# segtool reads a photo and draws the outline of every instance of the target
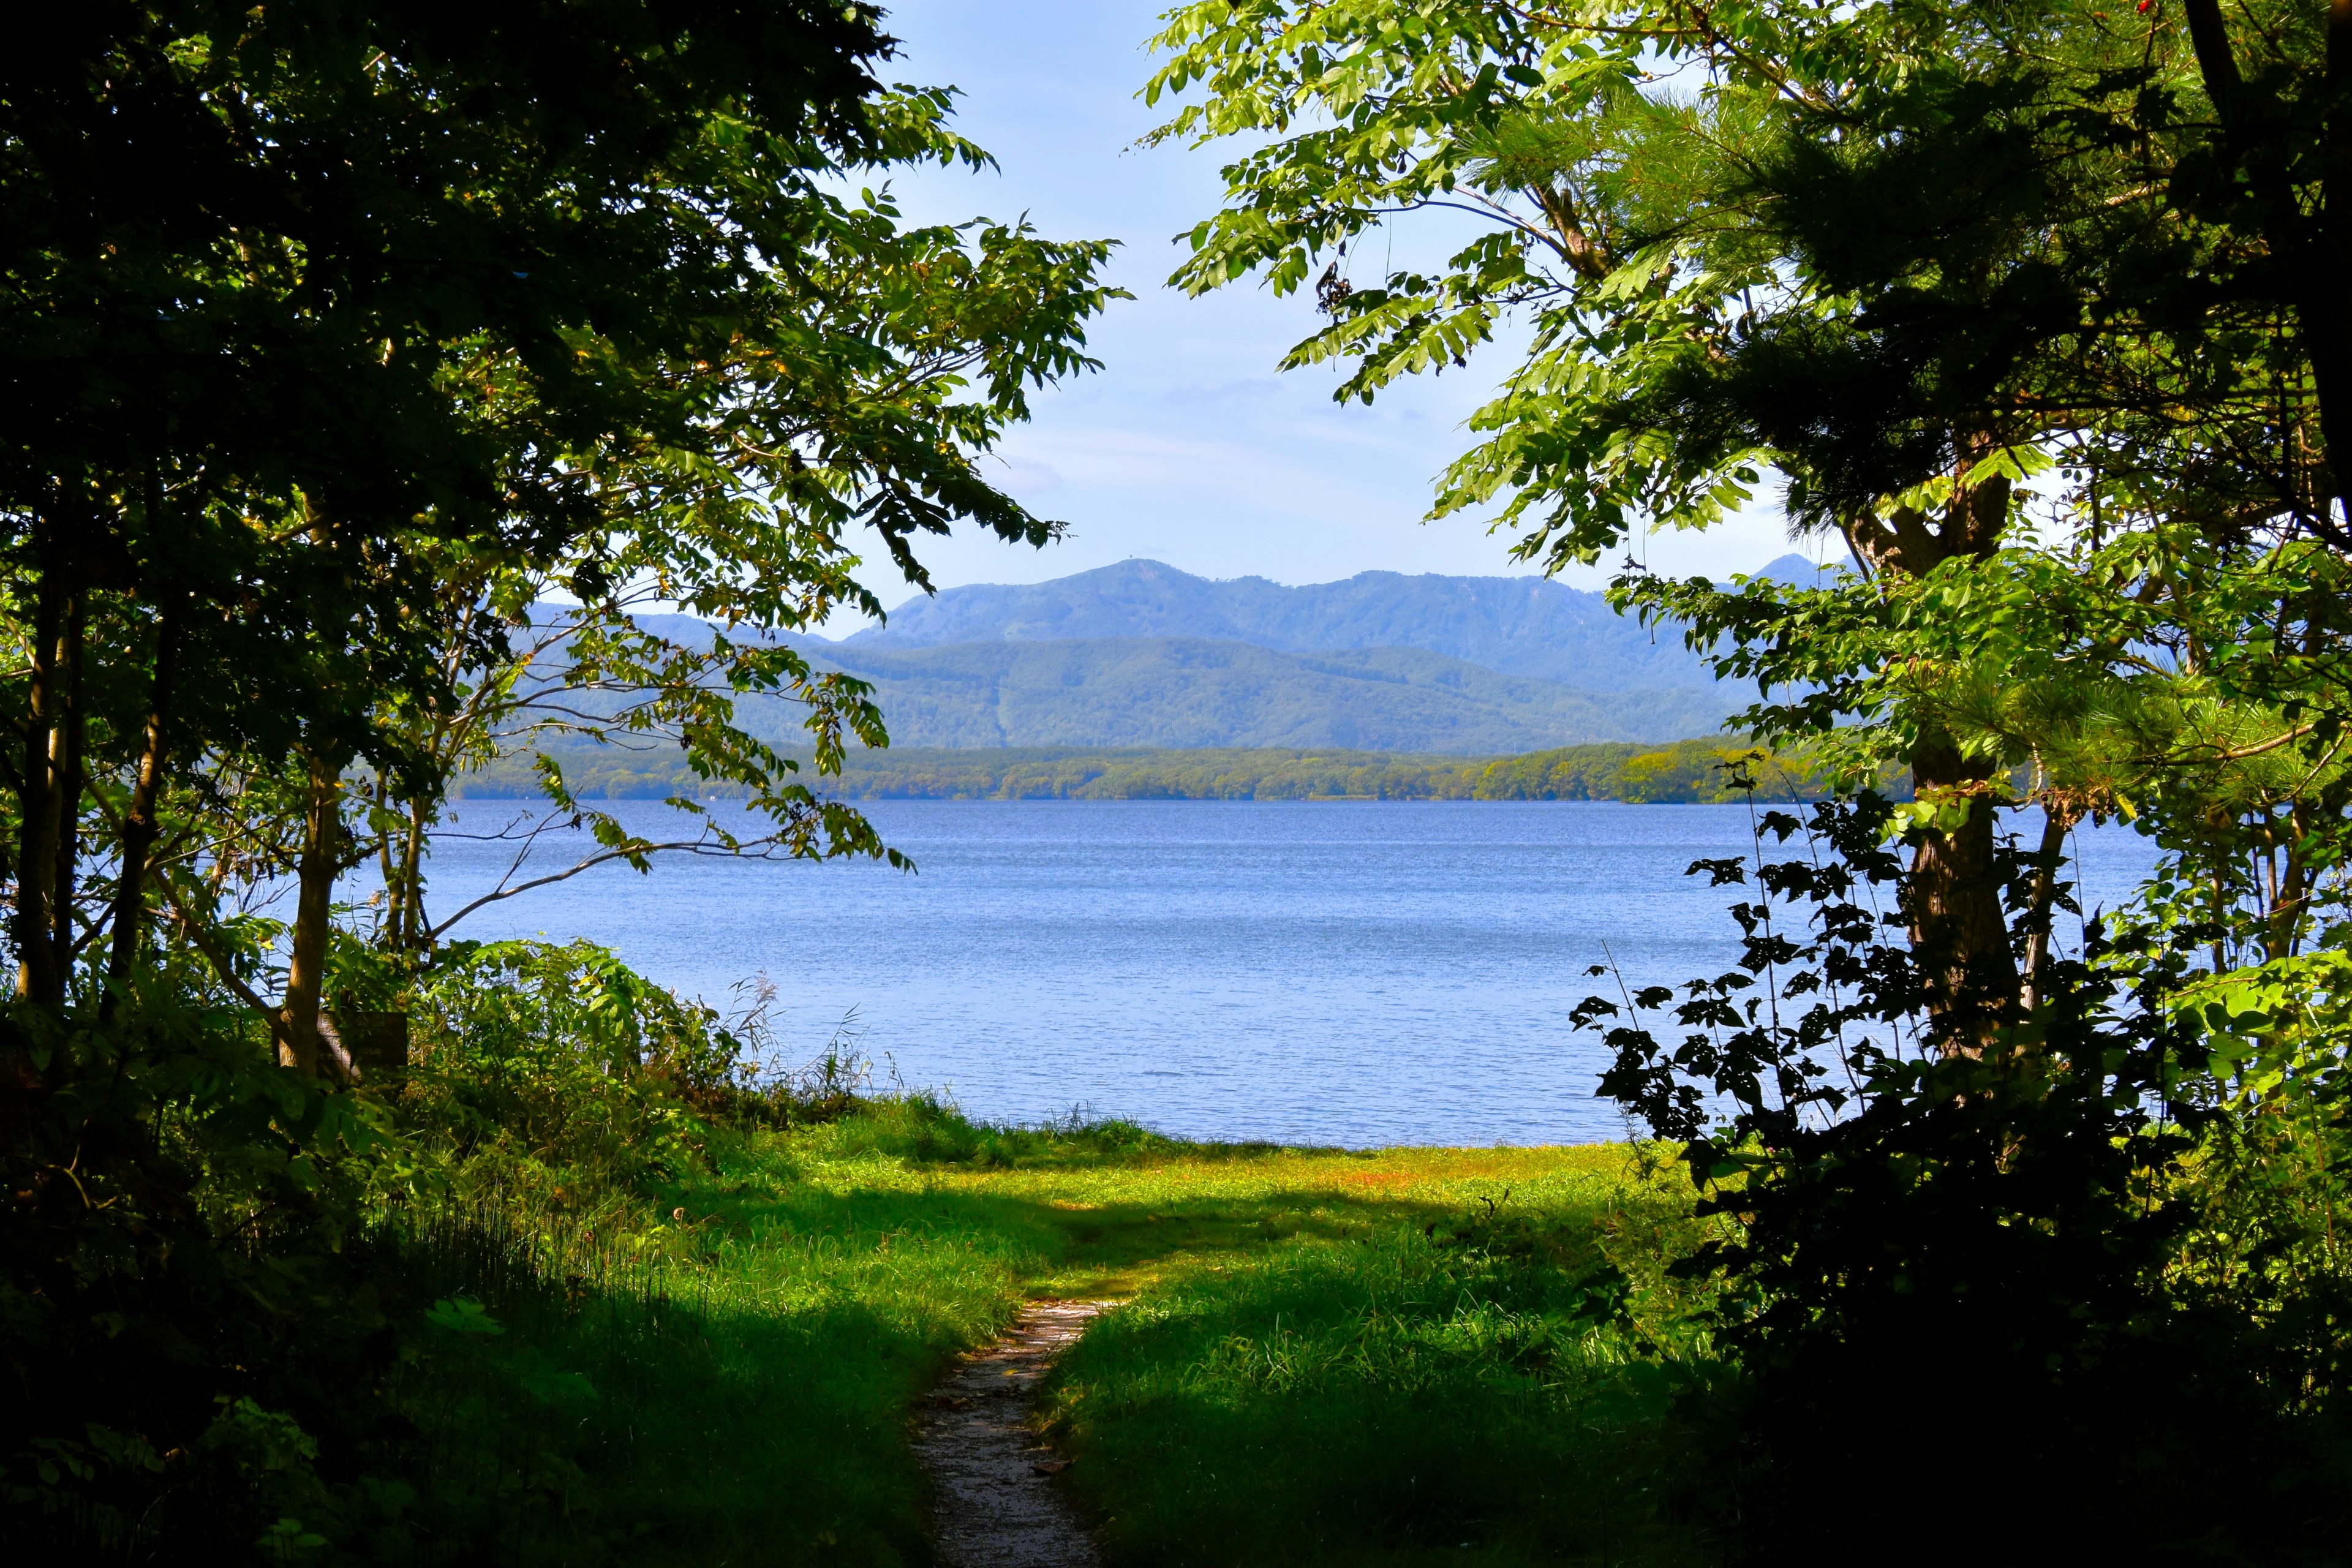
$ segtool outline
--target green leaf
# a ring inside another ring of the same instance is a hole
[[[426,1320],[436,1326],[456,1333],[471,1336],[493,1336],[504,1333],[504,1327],[488,1314],[480,1303],[467,1298],[459,1298],[437,1300],[425,1313]]]

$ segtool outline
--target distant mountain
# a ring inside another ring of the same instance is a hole
[[[1707,733],[1753,698],[1746,683],[1718,684],[1671,626],[1655,634],[1613,614],[1602,596],[1541,579],[1363,574],[1342,582],[1290,588],[1259,577],[1214,582],[1142,560],[1039,584],[958,587],[901,606],[887,624],[837,642],[799,636],[789,639],[815,662],[872,681],[896,745],[935,748],[1310,748],[1489,756],[1601,742],[1659,742]],[[793,747],[806,740],[797,703],[751,698],[740,711],[745,727],[772,742]],[[693,644],[711,636],[710,626],[685,616],[646,616],[646,628]],[[1801,556],[1788,555],[1759,574],[1809,584],[1822,574]]]
[[[1654,633],[1612,612],[1602,595],[1540,578],[1415,575],[1372,571],[1339,582],[1291,587],[1255,576],[1213,582],[1155,562],[1135,560],[1036,584],[963,586],[909,602],[891,612],[887,624],[856,633],[838,646],[845,650],[929,647],[954,644],[1165,637],[1235,641],[1297,654],[1390,648],[1421,649],[1515,676],[1564,682],[1591,691],[1713,688],[1713,676],[1671,627]],[[1811,581],[1813,564],[1792,553],[1763,571],[1781,580]]]
[[[1200,637],[1130,637],[991,642],[907,648],[801,641],[812,658],[873,682],[895,744],[914,747],[1305,747],[1491,755],[1600,741],[1662,742],[1709,731],[1742,702],[1731,688],[1598,690],[1510,676],[1442,654],[1395,647],[1302,653]],[[746,712],[747,727],[781,742],[797,736],[798,709],[767,701]]]

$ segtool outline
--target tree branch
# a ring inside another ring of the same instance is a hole
[[[741,854],[774,840],[756,841],[730,851],[707,837],[695,840],[661,843],[634,843],[604,849],[563,870],[510,887],[501,886],[468,903],[443,922],[429,929],[429,940],[437,942],[445,933],[476,910],[539,888],[563,881],[602,864],[625,858],[667,852],[719,849],[722,853]]]
[[[159,866],[154,876],[180,924],[215,972],[219,980],[264,1018],[276,1042],[290,1050],[291,1043],[286,1021],[278,1010],[238,978],[232,961],[215,941],[205,924],[190,914],[172,877]]]

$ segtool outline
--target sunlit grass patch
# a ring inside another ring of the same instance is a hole
[[[1244,1244],[1197,1267],[1164,1268],[1066,1355],[1052,1394],[1055,1426],[1081,1459],[1073,1481],[1106,1520],[1107,1550],[1121,1563],[1192,1563],[1679,1561],[1698,1550],[1654,1485],[1666,1395],[1678,1374],[1660,1355],[1694,1348],[1657,1265],[1696,1239],[1685,1189],[1640,1181],[1623,1150],[1406,1151],[1268,1164],[1249,1200],[1276,1205]]]
[[[1637,1386],[1674,1312],[1657,1263],[1690,1239],[1687,1193],[1649,1177],[1623,1148],[1339,1151],[1181,1143],[1126,1124],[1024,1130],[982,1128],[935,1102],[874,1102],[824,1124],[717,1137],[693,1173],[642,1192],[627,1216],[606,1196],[581,1205],[509,1204],[525,1221],[498,1257],[420,1258],[452,1291],[472,1288],[505,1332],[470,1337],[416,1322],[407,1403],[439,1454],[435,1508],[503,1518],[518,1562],[889,1563],[920,1558],[925,1490],[904,1440],[910,1410],[956,1352],[992,1338],[1033,1295],[1133,1299],[1089,1330],[1053,1388],[1051,1416],[1082,1462],[1071,1477],[1121,1563],[1363,1561],[1472,1544],[1499,1563],[1575,1553],[1660,1558],[1672,1537],[1621,1477],[1656,1405]]]

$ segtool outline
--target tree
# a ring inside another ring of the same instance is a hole
[[[0,138],[13,293],[0,327],[8,408],[0,433],[0,512],[9,519],[10,596],[29,635],[13,869],[23,1027],[46,1029],[93,973],[76,963],[98,942],[135,969],[151,897],[253,998],[208,927],[217,900],[170,867],[287,868],[300,883],[285,1005],[270,1009],[289,1061],[310,1071],[332,878],[366,847],[346,819],[353,768],[427,816],[456,753],[432,745],[434,720],[512,657],[502,623],[517,584],[556,584],[583,605],[571,657],[587,677],[617,668],[656,688],[701,765],[767,780],[776,760],[726,725],[724,688],[796,689],[829,737],[846,721],[879,737],[870,705],[772,644],[665,654],[629,626],[625,605],[648,586],[732,625],[787,626],[856,596],[847,527],[869,520],[919,580],[910,538],[965,519],[1033,542],[1052,531],[979,478],[972,463],[1035,382],[1084,369],[1082,325],[1107,297],[1092,276],[1105,251],[1003,229],[902,231],[886,199],[845,200],[840,176],[905,161],[983,157],[944,128],[945,94],[882,89],[870,70],[891,48],[867,8],[503,4],[467,16],[393,2],[366,7],[119,5],[60,12],[8,67]],[[762,788],[772,805],[824,821],[836,847],[879,848],[861,824],[788,787]],[[251,829],[272,820],[292,837],[265,845]],[[27,1035],[15,1077],[37,1077]]]
[[[391,945],[422,952],[459,916],[429,922],[423,913],[425,842],[451,775],[510,756],[535,757],[551,809],[516,825],[518,870],[551,822],[592,823],[599,847],[559,870],[508,885],[463,910],[619,858],[638,866],[660,848],[804,857],[861,852],[896,858],[852,807],[815,797],[790,761],[734,722],[738,699],[778,692],[804,703],[816,771],[838,773],[846,737],[887,745],[884,718],[854,678],[815,670],[783,634],[813,628],[845,603],[876,615],[881,605],[854,574],[851,525],[874,521],[908,581],[926,583],[913,538],[973,517],[1004,539],[1043,544],[1057,532],[980,479],[974,462],[1025,409],[1027,386],[1084,371],[1083,324],[1110,296],[1093,278],[1108,247],[1044,241],[1022,226],[896,228],[888,205],[816,200],[799,218],[795,267],[772,269],[737,300],[733,336],[692,367],[700,409],[689,445],[650,441],[598,454],[596,486],[607,513],[551,562],[523,569],[476,557],[444,568],[446,685],[401,698],[398,717],[434,764],[422,786],[380,772],[374,803],[400,807],[384,863]],[[773,831],[746,839],[703,822],[693,837],[657,845],[575,799],[549,743],[583,739],[641,750],[678,750],[697,774],[768,814]],[[475,668],[463,662],[487,639],[504,639],[499,656]],[[682,627],[671,606],[707,618]],[[550,597],[560,587],[579,595],[574,605]]]
[[[1818,588],[1619,577],[1619,605],[1668,619],[1763,699],[1731,724],[1802,749],[1844,786],[1810,816],[1764,813],[1755,855],[1693,866],[1741,899],[1742,962],[1724,975],[1589,998],[1577,1013],[1613,1050],[1601,1089],[1681,1146],[1724,1240],[1693,1265],[1719,1289],[1714,1331],[1738,1370],[1687,1405],[1727,1442],[1696,1469],[1727,1489],[1733,1547],[1759,1561],[1996,1560],[2025,1538],[2128,1556],[2196,1548],[2293,1561],[2341,1528],[2321,1456],[2340,1440],[2344,1267],[2325,1241],[2344,1135],[2347,587],[2333,334],[2343,295],[2326,177],[2347,121],[2345,16],[2313,5],[2150,5],[1266,4],[1181,10],[1151,94],[1205,89],[1160,134],[1250,139],[1177,280],[1200,289],[1260,272],[1283,291],[1313,280],[1327,322],[1285,362],[1352,361],[1343,398],[1526,336],[1437,493],[1435,517],[1492,504],[1524,560],[1592,562],[1639,526],[1706,526],[1777,473],[1792,525],[1845,543],[1857,567]],[[2165,853],[2132,908],[2062,942],[2067,832],[2089,814],[2133,815]],[[1483,220],[1441,268],[1360,280],[1347,270],[1375,226],[1438,208]],[[1879,1476],[1887,1453],[2002,1456],[1984,1476]],[[1909,767],[1919,798],[1898,807],[1862,788],[1889,761]],[[2019,846],[1995,811],[2039,805],[2041,834]]]
[[[2077,509],[2099,543],[2104,502],[2129,490],[2128,524],[2193,504],[2251,533],[2327,534],[2330,486],[2315,350],[2331,330],[2279,281],[2323,260],[2319,228],[2281,216],[2315,205],[2318,162],[2286,158],[2295,112],[2307,138],[2326,113],[2307,58],[2314,9],[2275,5],[2245,28],[2271,60],[2267,148],[2200,120],[2200,49],[2161,10],[2116,16],[2070,4],[1549,7],[1437,0],[1415,5],[1197,5],[1176,13],[1157,43],[1171,55],[1146,96],[1206,89],[1156,133],[1202,142],[1244,135],[1261,143],[1228,167],[1225,208],[1198,227],[1177,282],[1198,292],[1261,270],[1280,292],[1316,283],[1328,322],[1284,362],[1353,361],[1338,396],[1370,398],[1399,374],[1460,367],[1516,316],[1529,347],[1471,425],[1482,438],[1441,480],[1433,518],[1492,504],[1523,560],[1591,562],[1638,526],[1706,527],[1779,472],[1794,529],[1836,535],[1891,596],[1945,574],[1986,571],[2046,500],[2024,482],[2062,453],[2082,464]],[[2008,951],[1992,848],[2011,756],[1897,680],[1900,649],[1857,607],[1832,661],[1772,637],[1801,623],[1735,610],[1707,585],[1620,582],[1621,603],[1688,620],[1695,647],[1737,637],[1727,672],[1829,680],[1862,703],[1769,702],[1739,721],[1772,737],[1863,717],[1941,812],[1912,816],[1911,924],[1948,1016],[2014,1005],[2026,986]],[[1377,226],[1441,208],[1484,224],[1439,269],[1356,283],[1346,257]],[[2219,458],[2251,450],[2269,459],[2242,473]]]

